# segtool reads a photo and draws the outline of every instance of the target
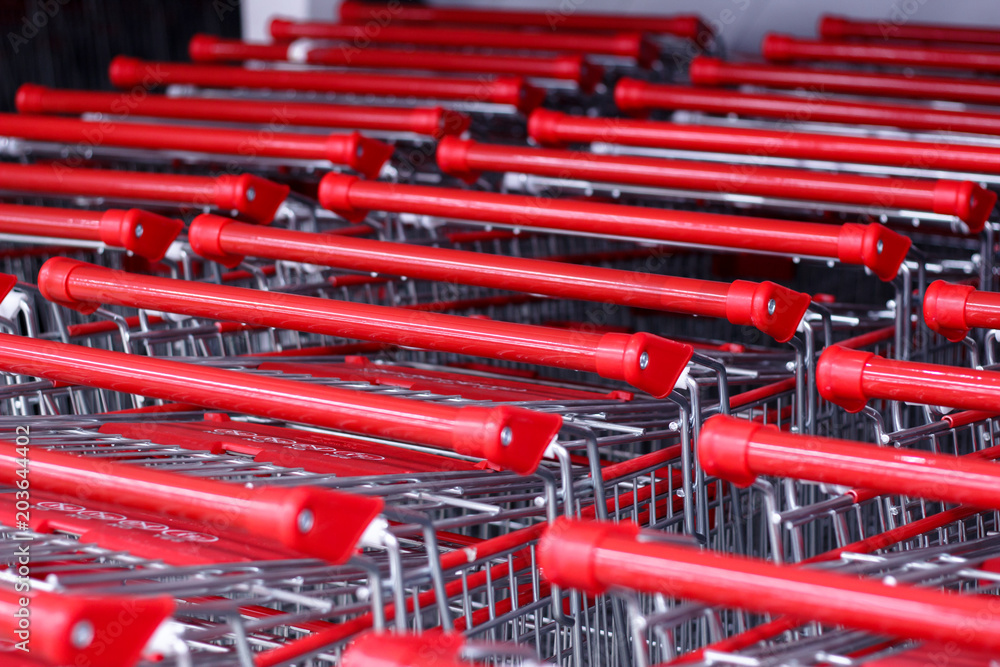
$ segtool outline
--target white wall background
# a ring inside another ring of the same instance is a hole
[[[498,9],[532,8],[540,10],[649,14],[698,13],[715,27],[731,53],[757,53],[762,35],[772,30],[805,37],[814,36],[819,16],[826,13],[877,20],[932,22],[966,25],[1000,27],[1000,0],[503,0],[449,0],[430,4],[476,6]],[[328,20],[334,18],[339,0],[243,0],[243,22],[245,39],[266,40],[265,26],[269,17],[277,15]]]

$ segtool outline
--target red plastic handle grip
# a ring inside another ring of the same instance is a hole
[[[850,412],[858,412],[872,399],[903,401],[927,405],[1000,413],[1000,371],[983,371],[958,367],[887,359],[868,352],[852,350],[834,345],[825,350],[817,363],[816,378],[820,394],[826,400],[837,404]]]
[[[518,227],[550,229],[582,233],[620,236],[668,242],[831,258],[847,263],[865,265],[884,280],[892,280],[911,245],[909,239],[877,224],[837,226],[695,212],[654,209],[593,202],[547,199],[541,207],[537,198],[524,195],[511,195],[381,182],[369,182],[345,175],[329,174],[320,182],[319,199],[323,206],[350,218],[357,218],[369,210],[413,213],[503,224]]]
[[[446,633],[438,631],[431,631],[414,634],[406,634],[367,632],[356,639],[344,652],[340,663],[342,667],[470,667],[471,663],[462,656],[466,641],[462,633]]]
[[[664,84],[651,85],[635,79],[624,78],[619,80],[615,88],[616,105],[626,112],[641,113],[651,109],[679,109],[717,114],[736,114],[774,119],[888,126],[910,129],[923,129],[1000,135],[1000,114],[934,109],[923,106],[900,104],[870,104],[812,97],[806,99],[780,94],[756,94]]]
[[[449,23],[454,24],[524,27],[540,27],[556,30],[562,29],[605,32],[610,31],[629,31],[667,34],[702,43],[709,41],[712,36],[711,28],[697,15],[623,15],[586,13],[578,11],[558,13],[531,11],[493,10],[469,8],[414,6],[405,5],[393,8],[390,13],[383,9],[353,0],[347,0],[341,3],[339,10],[340,22],[347,24],[359,24],[371,21],[384,22],[386,15],[393,21],[435,24]]]
[[[92,310],[101,304],[111,304],[240,322],[257,326],[270,326],[423,349],[436,350],[597,373],[608,379],[626,381],[661,398],[671,392],[691,357],[692,347],[647,334],[598,334],[364,304],[125,273],[65,258],[55,258],[44,263],[38,278],[40,291],[49,300],[82,310]]]
[[[24,84],[18,90],[16,101],[18,112],[34,114],[77,114],[99,112],[110,114],[250,123],[407,132],[436,137],[465,132],[471,119],[460,113],[438,107],[420,107],[406,108],[300,103],[286,101],[240,100],[239,104],[219,104],[218,100],[196,97],[171,97],[151,94],[129,97],[126,105],[119,93],[52,89],[32,84]]]
[[[40,491],[55,493],[83,500],[91,499],[130,508],[175,516],[203,524],[209,529],[222,524],[228,530],[274,540],[291,550],[343,564],[353,554],[364,531],[385,505],[383,499],[306,486],[293,488],[273,487],[254,488],[101,459],[36,449],[32,450],[30,457],[32,487]],[[0,450],[0,479],[9,484],[16,483],[23,461],[13,445],[1,445]]]
[[[381,43],[470,48],[487,48],[610,55],[634,59],[642,66],[648,66],[659,57],[658,48],[639,32],[627,32],[608,34],[527,31],[397,25],[379,26],[379,30],[365,30],[363,26],[324,22],[295,22],[282,19],[273,19],[270,24],[270,35],[277,40],[290,40],[305,38],[342,41],[357,44]]]
[[[849,575],[774,564],[764,561],[674,545],[651,538],[643,539],[637,525],[559,520],[543,535],[538,548],[538,561],[545,577],[558,586],[580,589],[590,594],[600,594],[611,588],[623,588],[762,613],[785,614],[800,621],[839,625],[883,636],[952,641],[959,635],[972,646],[995,651],[1000,647],[1000,619],[988,611],[991,599],[976,595],[958,595],[900,584],[893,586]]]
[[[363,137],[357,133],[324,135],[273,132],[265,133],[255,131],[108,121],[93,123],[75,119],[9,114],[0,114],[0,131],[1,135],[31,140],[68,143],[86,146],[111,146],[157,150],[180,150],[250,156],[312,160],[327,160],[334,164],[346,166],[369,177],[376,177],[394,149],[387,144]]]
[[[773,157],[884,165],[911,168],[953,170],[977,173],[1000,174],[1000,150],[994,147],[840,136],[828,134],[674,124],[665,122],[572,116],[540,108],[529,117],[529,135],[542,145],[557,145],[598,141],[619,144],[682,150],[755,155]]]
[[[511,406],[482,407],[423,402],[237,372],[4,334],[0,334],[0,370],[52,380],[130,393],[214,409],[239,412],[385,438],[435,446],[486,459],[499,466],[525,474],[533,472],[563,423],[559,415],[535,412]]]
[[[988,72],[1000,72],[1000,51],[981,51],[849,42],[833,42],[796,39],[787,35],[767,34],[762,43],[762,54],[767,60],[780,62],[799,61],[827,61],[885,65],[903,67],[908,66]]]
[[[258,70],[216,65],[155,62],[144,62],[136,59],[119,56],[112,60],[109,70],[110,81],[119,88],[132,88],[148,80],[150,70],[156,72],[155,85],[182,84],[222,88],[259,88],[310,92],[343,93],[392,97],[488,102],[513,106],[525,113],[540,105],[545,95],[545,91],[526,84],[521,77],[502,77],[485,80],[473,78],[410,76],[380,74],[268,69]]]
[[[954,284],[939,280],[931,283],[926,290],[923,305],[923,313],[926,324],[934,331],[954,342],[960,342],[972,328],[1000,328],[1000,293],[976,290],[973,286]]]
[[[144,648],[162,623],[170,618],[176,605],[170,596],[84,595],[69,593],[55,593],[37,590],[21,591],[10,585],[0,586],[0,638],[14,644],[24,641],[25,653],[11,647],[5,652],[4,665],[8,664],[8,655],[29,657],[33,665],[79,665],[100,664],[109,667],[132,667],[139,662]],[[108,629],[116,624],[121,627],[123,619],[127,619],[127,632],[122,632],[112,641],[108,641]],[[8,542],[11,552],[15,551],[17,542]]]
[[[187,235],[193,250],[203,257],[235,266],[246,255],[416,278],[526,292],[564,298],[606,302],[643,308],[725,318],[734,324],[755,326],[783,343],[792,338],[810,302],[809,296],[769,282],[755,283],[740,280],[730,284],[664,276],[547,261],[347,237],[333,237],[298,231],[258,228],[218,216],[204,215],[194,218]]]
[[[955,26],[914,22],[883,21],[877,22],[856,21],[834,16],[823,16],[820,22],[819,31],[823,39],[872,38],[883,40],[896,40],[976,44],[995,46],[1000,42],[1000,30],[961,26]]]
[[[0,232],[15,235],[36,236],[101,242],[108,246],[122,248],[153,261],[162,259],[170,245],[183,228],[183,222],[137,209],[96,211],[0,204]]]
[[[70,168],[57,164],[28,165],[11,163],[0,163],[0,190],[22,193],[40,193],[56,195],[87,196],[174,203],[196,206],[210,205],[225,212],[236,211],[241,218],[261,224],[269,224],[289,192],[289,187],[250,174],[234,175],[226,174],[216,177],[78,168]]]
[[[419,50],[415,51],[369,47],[361,49],[340,47],[313,47],[304,54],[305,63],[328,66],[376,69],[411,70],[475,74],[508,75],[574,81],[586,93],[592,92],[603,77],[604,69],[588,61],[581,55],[564,55],[553,57],[544,57]],[[288,46],[283,44],[256,44],[204,35],[196,35],[189,44],[191,59],[200,62],[237,62],[245,60],[261,60],[284,61],[288,59]]]
[[[705,422],[698,439],[698,456],[706,473],[745,487],[751,485],[759,474],[862,488],[882,494],[897,494],[918,498],[970,505],[982,509],[1000,509],[1000,467],[993,462],[975,458],[950,456],[830,438],[792,434],[755,422],[716,414]]]
[[[744,193],[762,196],[880,207],[903,208],[957,216],[966,223],[972,233],[981,232],[996,202],[997,194],[968,181],[924,180],[831,174],[809,171],[755,166],[752,170],[737,166],[654,158],[608,156],[585,153],[487,144],[447,137],[438,145],[437,162],[443,171],[474,183],[481,171],[509,171],[558,177],[667,188]]]
[[[862,73],[850,70],[816,69],[760,64],[735,63],[699,56],[690,62],[689,75],[692,84],[702,86],[717,86],[754,85],[783,89],[817,89],[830,93],[933,100],[951,100],[968,103],[1000,104],[1000,85],[979,80],[941,77],[910,77],[902,75]]]

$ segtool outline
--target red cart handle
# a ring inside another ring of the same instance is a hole
[[[374,31],[358,26],[327,22],[297,22],[276,18],[270,22],[270,34],[276,40],[292,40],[302,38],[343,41],[353,44],[384,43],[485,49],[486,48],[610,55],[634,59],[643,67],[649,67],[659,56],[658,48],[640,32],[624,32],[605,35],[579,32],[541,32],[452,27],[436,27],[401,25],[385,25]]]
[[[130,98],[125,106],[120,93],[52,89],[32,84],[24,84],[17,90],[16,103],[19,112],[34,114],[80,114],[90,112],[166,118],[176,118],[243,123],[271,124],[276,123],[303,126],[416,133],[437,138],[449,134],[460,134],[468,128],[470,119],[461,113],[439,107],[422,107],[406,108],[300,103],[286,101],[240,100],[239,104],[219,104],[218,100],[199,97],[172,97],[150,94]]]
[[[184,475],[146,467],[34,448],[30,453],[31,488],[84,500],[90,499],[135,509],[171,515],[203,524],[211,530],[222,521],[228,530],[276,541],[294,551],[339,563],[347,561],[355,551],[364,532],[381,511],[384,504],[383,499],[306,486],[293,488],[273,487],[251,487]],[[0,480],[14,486],[23,468],[23,460],[14,444],[0,445]]]
[[[301,62],[325,66],[401,70],[414,70],[474,74],[508,75],[574,81],[584,93],[591,93],[604,76],[603,68],[587,61],[583,55],[563,55],[555,57],[522,56],[440,51],[408,51],[370,47],[362,49],[346,49],[342,47],[311,48],[298,58]],[[237,62],[249,60],[285,61],[291,59],[288,44],[257,44],[205,35],[196,35],[189,44],[190,58],[197,62]]]
[[[803,40],[780,34],[767,34],[762,43],[762,54],[767,60],[780,62],[803,61],[827,61],[885,65],[901,67],[908,66],[988,72],[1000,72],[1000,51],[982,51],[846,42],[835,42]]]
[[[707,44],[713,36],[711,28],[697,15],[676,15],[672,16],[595,14],[576,11],[555,13],[549,12],[474,9],[449,7],[405,6],[393,7],[391,21],[414,23],[526,27],[540,27],[555,31],[561,29],[604,32],[611,31],[628,31],[667,34],[693,41],[701,45]],[[385,10],[354,0],[347,0],[340,4],[339,17],[341,22],[347,24],[362,24],[374,20],[380,22],[384,20]]]
[[[466,643],[465,637],[460,633],[449,633],[434,630],[415,634],[407,634],[368,632],[355,639],[344,652],[340,663],[342,667],[371,667],[375,665],[379,667],[474,667],[474,664],[464,659],[462,654]]]
[[[783,614],[800,621],[844,626],[878,635],[913,639],[953,641],[959,635],[972,646],[995,651],[1000,647],[1000,619],[988,611],[991,599],[976,595],[959,595],[901,584],[890,585],[845,574],[773,564],[769,562],[676,545],[643,534],[634,523],[585,522],[560,519],[543,535],[538,548],[538,561],[545,577],[556,585],[596,595],[615,588],[662,594],[712,605],[743,609],[760,613]],[[977,631],[956,635],[967,627],[975,627]]]
[[[971,232],[978,233],[982,230],[996,202],[997,194],[968,181],[924,180],[845,175],[776,168],[756,167],[751,170],[737,166],[655,158],[607,156],[579,152],[531,149],[523,147],[487,144],[447,137],[440,142],[437,152],[437,164],[444,171],[473,183],[481,171],[505,171],[654,187],[743,193],[771,197],[883,207],[902,208],[956,216],[967,224]]]
[[[699,86],[715,86],[756,85],[781,89],[817,89],[830,93],[931,100],[950,100],[991,105],[1000,103],[1000,85],[973,79],[938,77],[911,77],[902,75],[862,73],[850,70],[814,69],[743,63],[732,63],[713,58],[698,56],[690,62],[689,75],[692,84]]]
[[[170,245],[183,228],[183,222],[138,209],[97,211],[0,204],[0,232],[14,235],[35,236],[100,242],[111,247],[122,248],[153,261],[162,259]]]
[[[112,60],[108,71],[112,84],[120,88],[130,88],[141,85],[149,86],[150,70],[156,73],[155,85],[184,84],[221,88],[252,88],[366,95],[389,97],[487,102],[513,106],[525,114],[542,103],[546,92],[525,83],[521,77],[501,77],[488,80],[469,78],[403,76],[399,75],[275,69],[246,69],[241,67],[161,62],[150,62],[119,56]]]
[[[55,258],[46,262],[38,274],[39,289],[47,299],[75,309],[92,312],[99,305],[110,304],[324,334],[340,337],[593,372],[605,378],[627,382],[660,398],[670,394],[692,355],[692,347],[647,334],[597,334],[380,306],[125,273],[65,258]]]
[[[491,255],[468,251],[310,233],[280,229],[264,230],[219,216],[203,215],[194,218],[187,234],[192,248],[201,256],[235,267],[246,255],[362,271],[548,295],[552,297],[606,302],[664,311],[725,318],[736,325],[751,325],[785,343],[793,336],[811,298],[770,282],[758,283],[738,280],[731,284],[656,275],[534,259]]]
[[[0,114],[0,135],[30,140],[68,143],[95,146],[95,136],[99,136],[98,145],[159,150],[184,150],[198,152],[311,160],[327,160],[334,164],[343,165],[374,179],[394,150],[387,144],[363,137],[357,133],[322,135],[291,133],[264,133],[255,131],[107,121],[93,123],[75,119],[5,114]]]
[[[239,372],[10,335],[0,333],[0,370],[52,380],[84,385],[221,410],[234,411],[361,434],[440,447],[468,455],[486,459],[499,466],[525,474],[532,474],[563,423],[559,415],[536,412],[512,406],[485,407],[423,402]]]
[[[935,109],[916,105],[859,103],[839,100],[811,98],[805,99],[785,94],[755,94],[726,90],[703,89],[687,86],[648,83],[634,79],[623,78],[618,81],[615,90],[616,104],[622,110],[636,114],[652,109],[679,109],[716,114],[736,114],[783,120],[800,119],[807,121],[840,123],[852,125],[875,125],[914,129],[939,130],[1000,135],[1000,114]]]
[[[12,644],[23,643],[29,649],[23,654],[42,665],[100,664],[109,667],[132,667],[138,663],[146,646],[159,627],[172,616],[175,605],[170,596],[86,595],[17,589],[5,584],[0,589],[0,638]],[[111,642],[107,642],[107,629],[116,624],[121,625],[123,617],[128,619],[128,628]],[[8,648],[6,655],[19,654],[19,650]],[[12,571],[17,571],[17,566],[12,559]]]
[[[870,399],[892,400],[967,410],[979,410],[1000,414],[1000,372],[977,370],[951,366],[886,359],[869,352],[857,351],[834,345],[823,352],[817,364],[816,377],[820,394],[825,400],[835,403],[850,412],[860,412]]]
[[[939,280],[930,284],[925,293],[923,304],[924,319],[928,327],[954,342],[959,342],[974,328],[1000,328],[1000,293],[976,290],[973,286],[954,284]]]
[[[897,494],[917,498],[970,505],[982,509],[1000,509],[1000,466],[993,462],[976,458],[950,456],[823,437],[792,434],[755,422],[716,414],[704,423],[698,441],[698,456],[706,473],[745,487],[751,485],[760,474],[861,488],[884,494]]]
[[[210,205],[224,212],[236,211],[242,219],[261,224],[269,224],[289,192],[289,187],[250,174],[234,175],[225,174],[215,177],[77,168],[72,169],[56,164],[27,165],[12,163],[0,163],[0,190],[21,193],[40,193],[54,195],[87,196],[174,203],[195,206]]]
[[[856,21],[834,16],[823,16],[818,27],[822,39],[864,38],[869,39],[975,44],[995,46],[1000,42],[1000,30],[971,27],[909,22],[876,22]]]
[[[571,143],[602,142],[670,149],[840,162],[886,165],[898,167],[953,170],[979,173],[1000,174],[1000,149],[995,147],[840,136],[828,134],[675,124],[667,122],[574,116],[539,108],[529,117],[529,135],[543,145],[563,145]]]
[[[354,220],[369,210],[404,212],[523,227],[561,230],[579,233],[621,236],[648,240],[838,259],[844,263],[865,265],[884,280],[891,280],[896,274],[910,246],[910,239],[877,224],[863,225],[850,223],[841,226],[684,211],[666,210],[593,202],[551,199],[540,206],[537,197],[477,192],[447,188],[366,181],[345,175],[329,174],[320,182],[319,197],[322,206]]]

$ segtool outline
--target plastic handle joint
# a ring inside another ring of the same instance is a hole
[[[969,323],[966,316],[966,308],[970,298],[976,291],[973,286],[953,284],[939,280],[930,284],[926,290],[923,305],[924,320],[929,328],[953,342],[959,342],[964,339],[975,325]],[[996,312],[1000,315],[1000,307]],[[1000,317],[996,320],[1000,324]]]

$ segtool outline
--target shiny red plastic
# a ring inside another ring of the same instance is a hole
[[[975,44],[995,46],[1000,42],[1000,30],[974,27],[921,23],[907,20],[903,21],[889,20],[879,22],[859,21],[833,16],[822,16],[819,26],[819,32],[823,39],[865,38],[870,39]]]
[[[847,224],[838,226],[696,212],[669,210],[572,200],[545,199],[542,206],[535,196],[501,194],[382,182],[372,182],[345,175],[329,174],[320,182],[319,199],[323,206],[354,220],[369,210],[415,213],[450,218],[482,221],[522,228],[541,228],[688,244],[832,258],[850,264],[864,264],[885,281],[894,278],[911,244],[909,239],[877,224]]]
[[[272,132],[264,133],[258,131],[109,121],[89,122],[75,119],[0,113],[0,135],[38,141],[57,142],[87,146],[110,146],[157,150],[177,150],[250,156],[312,160],[327,160],[337,165],[345,165],[368,177],[375,177],[393,152],[392,146],[362,136],[357,133],[322,135]]]
[[[801,61],[841,62],[885,65],[901,67],[922,67],[1000,73],[1000,51],[975,50],[918,46],[903,46],[867,43],[818,41],[797,39],[787,35],[767,34],[762,43],[762,54],[767,60],[780,62]]]
[[[79,456],[35,448],[30,455],[32,488],[85,500],[91,499],[198,522],[210,535],[218,524],[229,530],[275,540],[289,549],[338,563],[348,560],[371,521],[381,513],[383,499],[306,486],[290,488],[232,484],[93,457]],[[0,445],[0,480],[12,485],[19,479],[18,474],[23,469],[21,456],[12,445]]]
[[[112,60],[109,70],[111,82],[119,88],[130,88],[142,84],[151,71],[156,73],[156,85],[189,84],[206,87],[232,88],[237,87],[397,97],[487,102],[514,106],[522,112],[528,112],[542,103],[545,92],[526,84],[521,77],[501,77],[485,81],[477,78],[438,77],[320,71],[266,69],[246,69],[241,67],[165,62],[150,62],[119,56]]]
[[[948,283],[940,280],[932,283],[927,287],[923,302],[924,320],[929,328],[955,342],[960,342],[972,328],[1000,328],[1000,293],[976,290],[973,286]]]
[[[840,123],[851,125],[874,125],[913,129],[942,130],[996,135],[1000,133],[1000,114],[938,109],[909,104],[875,104],[822,98],[814,96],[802,98],[785,94],[761,94],[664,84],[653,84],[635,79],[623,78],[618,81],[614,92],[617,106],[626,112],[641,113],[651,109],[679,109],[725,115],[734,113],[746,116],[805,122],[810,121]]]
[[[379,26],[379,30],[366,30],[362,27],[329,22],[295,22],[282,19],[273,19],[270,24],[270,35],[277,40],[291,40],[302,38],[343,41],[352,45],[358,43],[402,44],[470,48],[486,48],[611,55],[635,59],[641,66],[648,66],[659,57],[658,48],[639,32],[624,32],[605,35],[601,34],[561,32],[540,32],[475,28],[392,25]]]
[[[360,271],[542,294],[554,297],[614,303],[629,306],[727,319],[734,324],[755,326],[783,343],[793,336],[810,301],[809,296],[770,282],[758,283],[738,280],[731,284],[655,275],[557,262],[347,237],[335,237],[291,230],[258,228],[210,214],[196,217],[187,232],[193,250],[204,257],[235,266],[245,256],[294,261]],[[769,313],[769,303],[773,300],[776,307]]]
[[[760,129],[683,125],[666,122],[609,118],[573,116],[545,109],[538,109],[529,118],[529,135],[542,145],[598,142],[692,151],[758,155],[772,157],[883,165],[900,167],[964,171],[975,173],[1000,174],[1000,147],[923,142]]]
[[[843,626],[881,636],[926,640],[953,641],[959,632],[968,645],[995,651],[1000,649],[1000,620],[990,610],[990,596],[959,595],[901,584],[891,585],[851,575],[774,564],[760,560],[728,555],[657,540],[655,534],[644,537],[633,523],[584,522],[560,519],[546,531],[538,546],[538,561],[544,575],[551,583],[567,588],[575,588],[594,595],[616,588],[663,594],[675,598],[769,614],[785,614],[800,621]]]
[[[257,100],[240,100],[240,104],[219,104],[217,100],[200,97],[177,97],[151,94],[129,98],[126,105],[120,93],[45,88],[34,84],[24,84],[18,90],[16,101],[18,112],[36,114],[80,114],[90,112],[143,116],[243,123],[287,125],[327,128],[343,128],[397,132],[411,132],[436,138],[449,134],[460,134],[468,128],[470,118],[460,113],[438,107],[384,107]]]
[[[824,350],[817,363],[816,380],[821,397],[851,412],[860,412],[870,399],[882,399],[968,410],[977,410],[1000,413],[1000,372],[980,370],[951,366],[887,359],[868,352],[852,350],[835,345]]]
[[[43,665],[100,665],[108,667],[132,667],[139,662],[143,649],[161,624],[170,618],[174,610],[174,601],[168,596],[90,595],[34,590],[19,592],[13,585],[0,585],[0,638],[13,644],[23,641],[27,649],[22,655],[39,661]],[[127,632],[121,633],[109,642],[107,629],[116,623],[121,627],[123,618],[127,619]],[[9,664],[6,656],[22,654],[10,646],[4,654],[3,664]],[[9,542],[10,550],[14,553],[16,542]],[[25,619],[24,627],[20,627],[21,618]]]
[[[572,81],[578,84],[583,92],[592,92],[603,76],[603,68],[587,61],[582,55],[566,55],[547,57],[418,50],[406,50],[370,47],[355,49],[339,47],[315,47],[305,52],[304,61],[310,64],[339,67],[462,73],[518,76]],[[288,46],[284,44],[257,44],[203,35],[198,35],[190,41],[189,48],[192,60],[203,62],[237,62],[247,60],[261,60],[282,61],[288,60]]]
[[[108,389],[220,410],[228,410],[378,437],[435,446],[486,459],[499,466],[525,474],[533,472],[563,423],[559,415],[535,412],[512,406],[485,407],[423,402],[239,372],[10,335],[0,333],[0,370],[47,379]]]
[[[0,163],[0,190],[18,193],[41,193],[55,195],[80,196],[176,203],[198,207],[211,206],[225,212],[235,211],[240,218],[261,224],[269,224],[289,192],[289,187],[249,174],[236,175],[224,174],[217,177],[64,167],[58,164],[34,164]]]
[[[756,85],[774,88],[820,90],[826,94],[833,93],[931,100],[952,100],[960,102],[994,105],[1000,103],[1000,84],[976,79],[896,75],[890,74],[864,73],[852,70],[817,69],[745,63],[736,63],[700,56],[692,60],[689,70],[690,81],[697,86],[719,86]]]
[[[993,462],[975,458],[951,456],[823,437],[793,434],[753,421],[717,415],[707,419],[700,432],[697,450],[700,461],[706,473],[744,487],[751,485],[759,474],[861,488],[881,494],[898,494],[910,497],[969,505],[982,509],[1000,509],[1000,466]]]
[[[461,633],[446,633],[436,630],[413,634],[405,634],[369,632],[360,636],[345,650],[340,665],[344,667],[472,667],[472,663],[464,659],[462,654],[466,639]]]
[[[138,255],[154,261],[161,260],[168,248],[183,228],[183,222],[138,209],[97,211],[29,206],[9,204],[0,204],[0,233],[102,242],[108,246],[126,249]]]
[[[387,15],[394,21],[436,24],[447,23],[456,24],[546,28],[552,30],[564,29],[586,31],[632,31],[668,34],[700,43],[706,43],[712,36],[712,30],[696,15],[635,15],[588,13],[577,11],[555,13],[551,12],[504,10],[473,8],[402,5],[393,8],[390,15],[385,10],[356,0],[346,0],[340,4],[339,13],[340,22],[348,24],[360,24],[373,20],[381,22]]]
[[[597,334],[374,305],[126,273],[66,258],[53,258],[43,265],[38,278],[39,289],[47,299],[77,309],[92,310],[103,303],[233,321],[258,326],[268,326],[376,342],[597,373],[606,378],[630,383],[658,397],[668,395],[690,359],[692,347],[647,334]]]
[[[981,231],[996,202],[997,194],[968,181],[924,180],[831,174],[812,171],[762,167],[749,170],[742,166],[627,156],[608,156],[585,153],[488,144],[448,136],[439,143],[436,160],[443,171],[473,183],[481,171],[506,171],[603,182],[669,188],[749,194],[770,197],[916,210],[957,216],[966,223],[973,234]]]

